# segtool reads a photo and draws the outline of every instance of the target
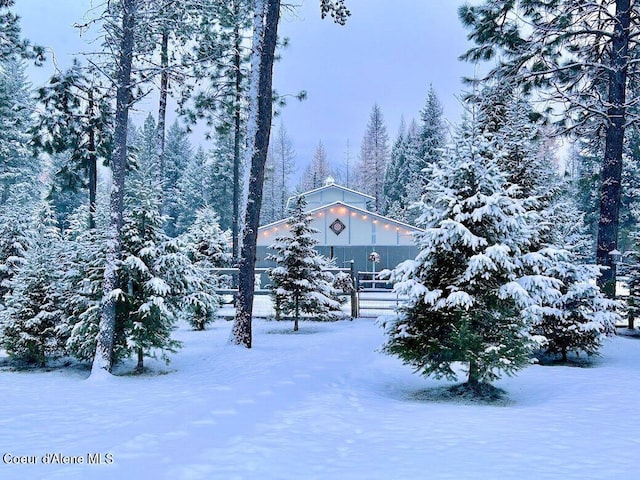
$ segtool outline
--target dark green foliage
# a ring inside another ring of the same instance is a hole
[[[217,214],[211,207],[204,207],[196,212],[196,219],[184,235],[183,240],[186,250],[186,254],[198,274],[196,278],[192,278],[188,293],[182,301],[188,311],[187,319],[195,330],[204,330],[207,324],[213,320],[213,316],[219,305],[219,298],[215,291],[216,288],[224,288],[225,277],[216,273],[213,269],[229,267],[231,263],[230,240],[230,232],[221,230]]]
[[[19,17],[9,10],[15,3],[15,0],[0,0],[0,38],[3,38],[0,42],[0,62],[21,60],[22,59],[33,59],[37,64],[41,64],[45,58],[43,47],[33,45],[27,40],[21,38],[21,32],[19,24]]]
[[[57,295],[56,285],[62,273],[56,268],[60,240],[59,233],[53,225],[54,217],[46,204],[35,219],[30,241],[19,269],[8,283],[9,293],[5,296],[6,308],[0,312],[0,343],[10,356],[43,367],[48,356],[63,354],[65,345],[66,331],[60,306],[61,302]]]
[[[340,304],[336,290],[333,286],[333,275],[325,270],[329,267],[329,262],[315,251],[314,246],[317,242],[312,235],[317,232],[309,226],[311,221],[305,210],[306,202],[303,196],[298,196],[292,214],[288,221],[290,235],[277,238],[275,243],[270,248],[275,252],[267,257],[278,265],[268,271],[271,281],[272,295],[278,312],[294,317],[294,330],[298,331],[298,322],[302,313],[310,314],[313,320],[336,320],[340,315]]]
[[[468,365],[467,382],[472,388],[481,383],[494,381],[503,373],[512,374],[529,363],[532,350],[537,344],[527,330],[536,316],[534,307],[557,295],[557,282],[543,275],[529,275],[530,271],[540,272],[552,261],[543,252],[530,256],[526,253],[535,243],[540,231],[539,216],[528,208],[531,199],[520,200],[519,189],[508,184],[495,159],[498,147],[477,130],[477,124],[472,120],[466,122],[457,134],[455,147],[447,152],[447,157],[432,164],[425,195],[420,203],[422,215],[417,221],[426,230],[415,238],[421,250],[416,259],[402,263],[393,271],[392,278],[399,293],[409,297],[398,318],[386,324],[389,339],[383,350],[399,357],[422,374],[453,379],[457,378],[456,361]]]
[[[41,186],[38,177],[42,170],[40,161],[33,153],[29,147],[30,136],[29,132],[33,123],[32,114],[34,107],[30,91],[30,85],[27,81],[24,64],[14,61],[7,61],[0,64],[0,206],[7,208],[10,201],[14,207],[19,204],[24,205],[28,203],[32,204],[40,200]]]

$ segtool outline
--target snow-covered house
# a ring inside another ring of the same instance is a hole
[[[375,199],[371,196],[334,183],[333,178],[328,178],[324,186],[301,194],[305,197],[308,213],[312,218],[311,226],[319,231],[315,236],[318,241],[317,250],[326,257],[334,258],[337,267],[348,267],[352,259],[356,271],[369,271],[395,267],[398,263],[416,256],[418,251],[413,242],[413,234],[421,230],[415,227],[374,212],[369,209]],[[258,266],[271,266],[265,259],[269,252],[268,248],[278,236],[286,235],[288,230],[287,219],[265,225],[259,228],[257,247]],[[373,265],[369,259],[372,252],[377,252],[380,262]]]

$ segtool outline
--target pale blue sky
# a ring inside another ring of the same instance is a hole
[[[457,9],[463,0],[346,0],[352,14],[345,26],[334,25],[329,19],[320,20],[318,0],[292,0],[298,7],[295,14],[285,12],[280,27],[280,35],[290,38],[290,47],[282,52],[282,60],[275,65],[274,82],[279,94],[294,94],[301,90],[308,91],[308,99],[300,103],[292,99],[273,124],[284,122],[296,150],[299,173],[310,160],[319,141],[324,143],[330,161],[336,165],[344,161],[347,143],[349,139],[351,162],[355,161],[370,112],[375,101],[380,105],[391,139],[395,138],[401,115],[407,120],[418,116],[430,84],[434,86],[444,106],[446,118],[453,123],[458,120],[461,109],[456,97],[462,90],[461,76],[473,74],[474,66],[458,62],[457,58],[467,47],[466,33],[457,17]],[[22,18],[23,35],[35,42],[52,48],[61,67],[67,66],[73,53],[90,49],[72,25],[83,21],[86,12],[93,6],[102,4],[103,0],[17,0],[15,9]],[[50,63],[32,75],[34,85],[38,87],[54,70]],[[201,141],[195,136],[194,143]]]

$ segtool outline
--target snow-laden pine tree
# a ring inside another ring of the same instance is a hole
[[[448,138],[448,132],[443,119],[443,108],[441,103],[433,86],[430,86],[427,95],[424,108],[420,111],[420,121],[418,129],[417,138],[418,149],[417,156],[412,167],[412,173],[413,177],[420,176],[420,172],[430,164],[438,160],[442,154],[442,150],[445,146]],[[416,182],[416,177],[411,180]]]
[[[178,182],[175,194],[175,205],[173,209],[175,217],[172,221],[174,231],[180,234],[184,233],[195,221],[197,212],[211,201],[211,191],[219,186],[212,184],[212,167],[209,157],[202,148],[199,148],[194,155],[190,155]],[[223,202],[219,204],[221,210],[228,210],[229,202]]]
[[[122,259],[118,269],[121,291],[117,293],[117,330],[122,332],[129,351],[135,352],[138,360],[137,371],[143,371],[144,356],[156,357],[158,351],[163,359],[167,360],[166,352],[174,352],[181,344],[170,336],[174,329],[183,296],[189,293],[192,280],[198,281],[198,275],[192,274],[193,267],[185,252],[181,240],[169,238],[163,231],[164,218],[160,215],[160,180],[157,174],[157,163],[152,159],[141,158],[137,169],[131,173],[125,198],[126,204],[122,234]]]
[[[90,214],[88,205],[82,205],[69,218],[69,225],[64,234],[62,246],[64,252],[60,259],[64,274],[57,285],[67,326],[67,336],[66,349],[70,355],[82,361],[90,361],[94,358],[100,318],[100,311],[103,293],[102,284],[104,273],[108,218],[108,200],[105,193],[98,191],[95,216]],[[116,335],[113,358],[118,359],[125,358],[127,354],[121,330]],[[95,218],[96,228],[87,229],[91,217]]]
[[[414,223],[418,213],[410,207],[419,200],[423,189],[421,185],[423,184],[421,169],[417,169],[419,154],[419,135],[418,126],[414,119],[410,124],[406,132],[402,124],[397,138],[391,150],[390,162],[385,175],[384,187],[385,204],[384,213],[389,216],[408,223]]]
[[[638,72],[635,68],[640,12],[634,2],[627,0],[584,2],[580,0],[490,0],[466,5],[459,9],[460,20],[470,29],[469,38],[477,44],[462,56],[469,61],[496,60],[487,77],[499,82],[512,82],[520,85],[525,91],[534,93],[550,116],[559,120],[559,131],[577,130],[604,140],[603,155],[601,159],[600,210],[596,248],[597,263],[605,267],[597,282],[610,298],[615,297],[616,271],[609,252],[618,249],[618,234],[621,199],[625,130],[639,121],[633,112],[638,99],[636,89]]]
[[[593,265],[574,263],[570,252],[558,257],[554,265],[545,270],[545,274],[563,282],[560,288],[561,295],[543,310],[543,318],[534,324],[533,330],[535,334],[543,336],[546,340],[542,350],[545,355],[560,357],[561,362],[567,362],[569,353],[592,355],[598,354],[604,340],[615,333],[615,324],[620,319],[616,301],[606,298],[594,282],[600,274],[599,266]]]
[[[13,202],[11,201],[0,209],[0,311],[4,303],[4,298],[11,291],[12,279],[20,269],[25,262],[26,253],[32,237],[32,231],[33,225],[32,218],[33,212],[31,208],[26,208],[22,202]]]
[[[218,215],[212,207],[206,206],[197,211],[195,220],[183,236],[182,240],[185,246],[187,255],[193,264],[194,271],[198,274],[198,283],[193,285],[183,302],[188,310],[187,321],[197,330],[204,330],[207,323],[213,321],[213,316],[219,305],[219,297],[214,290],[224,287],[224,278],[213,270],[217,268],[230,267],[232,260],[232,255],[229,248],[231,243],[231,234],[229,230],[224,231],[220,228]]]
[[[575,201],[568,193],[568,184],[560,179],[554,161],[552,145],[539,121],[540,117],[518,89],[511,85],[504,83],[485,87],[479,97],[480,120],[484,134],[500,147],[496,153],[487,152],[486,155],[494,155],[498,164],[507,175],[508,183],[518,183],[520,190],[520,198],[536,197],[542,228],[538,244],[530,246],[532,250],[547,248],[556,252],[555,261],[543,269],[541,273],[560,282],[560,296],[544,307],[542,317],[532,325],[532,332],[547,339],[542,351],[547,355],[559,355],[566,362],[568,352],[591,355],[597,353],[605,337],[613,332],[613,325],[617,318],[615,302],[605,299],[595,283],[601,272],[595,265],[585,264],[584,254],[588,244],[583,218],[576,207]]]
[[[294,331],[298,331],[298,323],[302,313],[310,315],[311,319],[324,321],[338,319],[341,315],[340,304],[337,291],[333,286],[334,276],[326,270],[330,267],[330,262],[313,248],[318,242],[312,237],[317,231],[310,226],[311,220],[305,210],[306,202],[303,196],[297,196],[291,216],[288,220],[289,235],[278,237],[270,247],[275,252],[266,257],[277,265],[269,270],[273,298],[278,312],[294,318]]]
[[[112,146],[112,125],[113,117],[109,94],[102,83],[97,69],[83,67],[75,58],[72,65],[66,72],[55,73],[49,80],[46,85],[38,90],[38,99],[42,105],[43,111],[38,117],[37,125],[34,129],[34,145],[54,157],[51,190],[49,196],[54,202],[61,228],[66,227],[66,219],[75,209],[83,196],[82,193],[86,188],[91,212],[95,211],[96,205],[98,163],[108,164]],[[95,225],[93,216],[89,216],[89,224],[92,229]]]
[[[8,283],[9,293],[5,296],[6,308],[0,312],[0,344],[10,356],[43,367],[48,357],[63,354],[65,345],[66,333],[60,299],[57,294],[56,284],[63,273],[58,269],[60,252],[60,232],[55,226],[55,216],[48,203],[43,203],[36,217],[30,219],[33,223],[29,244],[19,269]]]
[[[388,340],[383,350],[396,356],[425,375],[453,379],[457,377],[456,362],[466,364],[467,378],[465,389],[482,393],[484,384],[498,379],[502,373],[511,374],[529,364],[532,352],[540,343],[530,332],[531,323],[539,318],[542,305],[560,295],[559,282],[540,273],[557,256],[553,250],[530,252],[531,247],[539,242],[540,228],[535,198],[521,198],[518,186],[508,183],[495,158],[484,153],[495,149],[480,132],[475,119],[467,119],[457,133],[454,146],[430,168],[426,193],[419,205],[422,213],[417,222],[425,231],[415,237],[420,252],[416,258],[402,263],[392,273],[396,291],[409,299],[396,319],[386,324]]]
[[[15,196],[14,201],[19,198],[21,203],[30,202],[34,204],[40,200],[41,187],[39,177],[42,170],[41,162],[33,153],[29,147],[31,138],[30,131],[33,125],[33,119],[34,103],[31,97],[31,87],[27,80],[25,72],[26,67],[23,63],[14,60],[0,62],[0,207],[5,208],[11,196]]]
[[[164,152],[164,165],[162,183],[162,205],[161,212],[168,217],[165,227],[165,231],[168,235],[173,237],[183,232],[176,227],[176,219],[181,215],[180,200],[182,193],[180,189],[180,181],[184,173],[187,166],[192,160],[194,153],[187,134],[185,130],[181,128],[176,120],[168,129]]]

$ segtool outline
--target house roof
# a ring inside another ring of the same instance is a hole
[[[423,231],[422,229],[394,219],[345,203],[341,201],[336,201],[329,204],[317,207],[306,212],[309,216],[319,212],[338,206],[344,207],[351,211],[355,211],[364,215],[366,215],[379,220],[385,221],[414,232],[419,232]],[[270,228],[288,223],[289,219],[284,219],[270,223],[260,227],[259,230],[265,230]]]
[[[375,201],[375,197],[343,186],[335,183],[327,183],[322,186],[290,197],[287,201],[288,206],[292,200],[301,196],[306,196],[327,190],[336,189],[355,194],[362,197],[367,200]]]

